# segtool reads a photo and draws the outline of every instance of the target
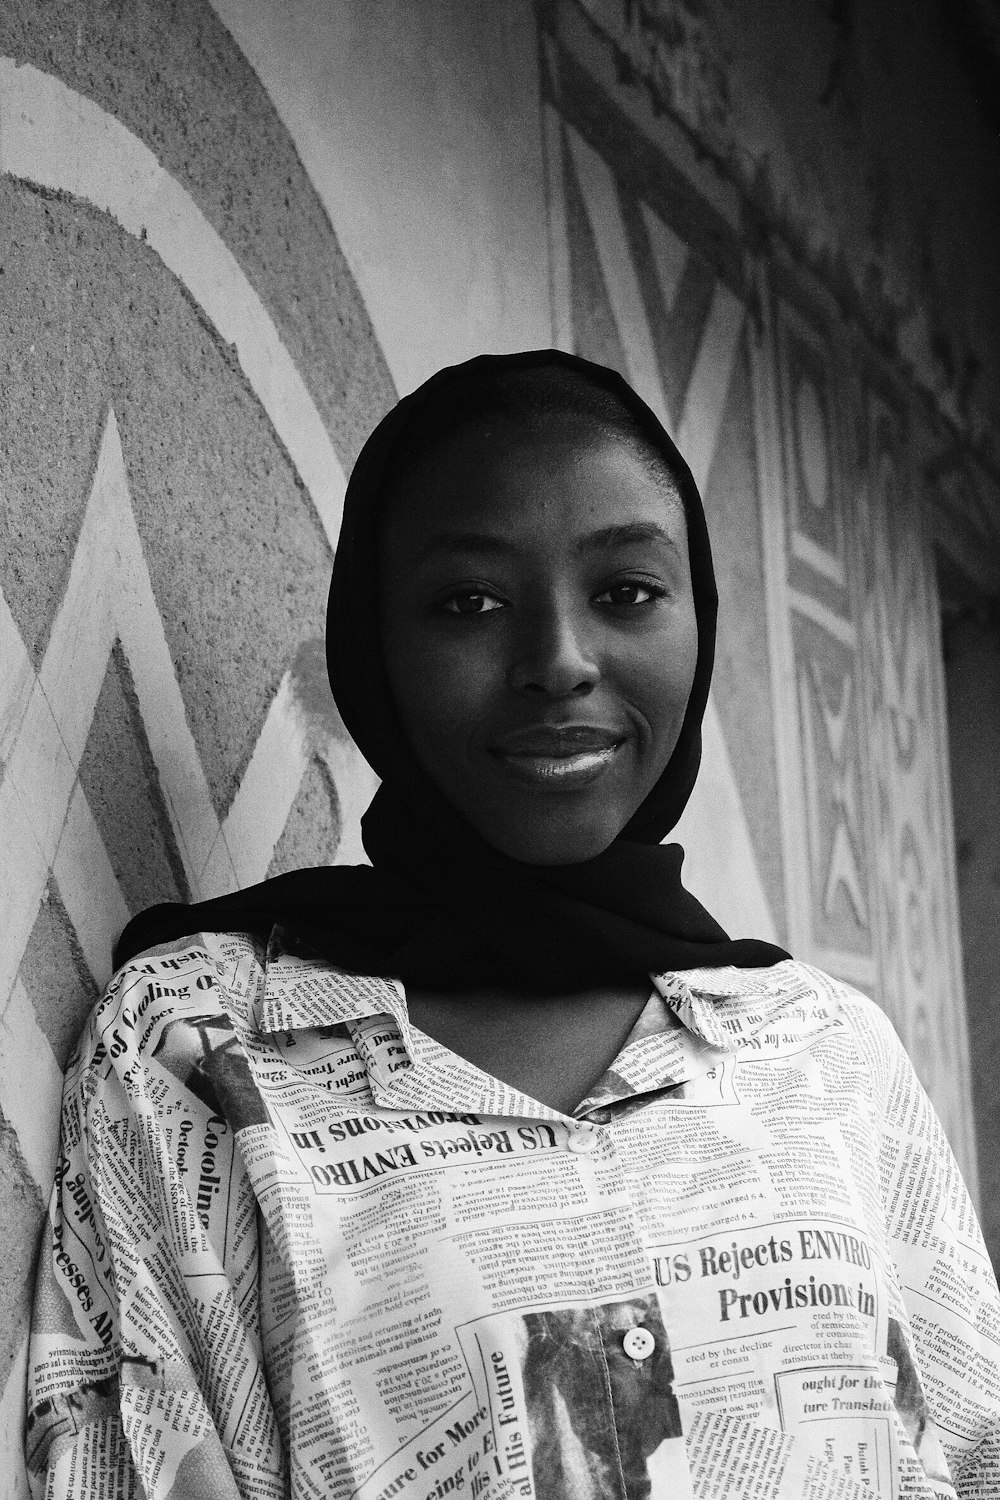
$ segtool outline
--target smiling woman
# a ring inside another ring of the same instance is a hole
[[[757,1500],[846,1500],[870,1480],[890,1499],[988,1495],[999,1464],[996,1345],[1000,1306],[964,1189],[929,1105],[889,1024],[869,1000],[764,942],[730,938],[680,883],[681,849],[664,844],[693,788],[712,665],[717,601],[704,510],[687,466],[653,415],[616,374],[563,353],[480,358],[440,374],[398,405],[369,438],[349,482],[329,604],[330,681],[348,729],[383,781],[362,823],[370,867],[301,870],[214,902],[153,908],[125,929],[116,977],[84,1035],[67,1077],[63,1154],[37,1298],[28,1451],[41,1492],[70,1496],[368,1497],[474,1494],[478,1500],[692,1500],[743,1492],[750,1472]],[[928,1292],[963,1266],[961,1313]],[[941,1252],[935,1264],[912,1254],[912,1224]],[[973,1410],[954,1374],[974,1368],[981,1398]]]
[[[303,870],[197,907],[156,907],[129,924],[119,948],[119,960],[165,936],[182,936],[193,921],[265,931],[274,920],[293,926],[304,942],[346,966],[457,994],[497,981],[520,992],[573,994],[597,985],[646,984],[650,971],[694,965],[768,965],[787,956],[772,944],[732,940],[680,883],[681,849],[659,844],[683,811],[697,774],[714,647],[717,599],[704,511],[688,467],[652,413],[617,374],[555,350],[482,357],[439,373],[386,416],[360,454],[349,484],[330,597],[327,644],[331,682],[345,724],[383,782],[362,823],[371,868]],[[504,736],[593,728],[614,741],[612,755],[564,792],[547,787],[560,756],[534,755],[529,787],[503,754]]]

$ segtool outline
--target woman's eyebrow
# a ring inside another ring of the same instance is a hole
[[[414,554],[412,563],[417,564],[434,554],[441,552],[477,552],[509,556],[521,550],[517,540],[489,533],[444,531],[432,534]],[[636,521],[614,524],[587,534],[577,541],[575,550],[582,551],[605,549],[610,547],[653,542],[664,544],[680,556],[680,548],[676,539],[663,527],[653,521]]]
[[[586,550],[639,543],[658,542],[663,543],[679,554],[680,550],[677,540],[666,529],[654,522],[648,521],[637,521],[612,525],[589,534],[581,539],[577,545],[579,550]]]

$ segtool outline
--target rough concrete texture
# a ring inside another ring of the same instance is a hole
[[[159,902],[191,899],[191,893],[160,786],[156,765],[151,755],[131,673],[119,642],[114,644],[79,768],[80,784],[99,829],[115,875],[131,914]]]
[[[539,122],[536,21],[533,0],[368,0],[362,5],[310,0],[212,0],[218,13],[266,85],[336,229],[398,388],[407,391],[437,368],[484,351],[536,347],[551,342],[542,146]]]
[[[4,1386],[26,1336],[34,1280],[33,1267],[44,1207],[42,1197],[25,1164],[15,1132],[0,1111],[0,1201],[3,1205],[3,1233],[0,1237],[0,1390]],[[0,1476],[0,1484],[13,1484],[13,1475]]]
[[[187,714],[217,808],[226,810],[257,737],[262,717],[303,636],[322,634],[331,556],[312,506],[229,351],[219,345],[175,280],[147,247],[86,206],[51,199],[5,182],[2,222],[6,324],[2,382],[8,394],[1,473],[5,503],[0,521],[0,580],[19,629],[39,662],[73,554],[108,402],[119,422],[132,502]]]
[[[59,1067],[64,1066],[90,1009],[98,997],[97,987],[88,969],[54,877],[50,877],[22,962],[22,975],[39,1027],[51,1046]]]
[[[126,23],[119,0],[100,0],[83,8],[73,0],[12,0],[0,10],[0,52],[54,74],[125,124],[189,193],[235,255],[263,301],[309,389],[348,468],[372,423],[394,400],[393,385],[366,312],[329,221],[286,130],[258,78],[206,0],[141,1],[128,7]]]
[[[76,265],[76,216],[58,201],[29,193],[6,179],[0,179],[0,276],[3,334],[0,344],[0,380],[7,404],[0,460],[3,505],[0,509],[0,580],[27,648],[39,666],[57,600],[61,596],[95,461],[97,439],[108,392],[103,344],[107,337],[80,338],[84,274]]]

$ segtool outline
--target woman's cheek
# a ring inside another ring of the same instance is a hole
[[[414,721],[420,737],[426,745],[453,749],[473,731],[480,718],[483,672],[467,652],[439,651],[419,664],[415,660],[407,694],[410,706],[409,718]]]

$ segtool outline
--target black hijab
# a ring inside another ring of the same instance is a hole
[[[245,890],[194,905],[170,904],[153,907],[128,923],[115,953],[116,965],[155,944],[200,931],[248,930],[265,936],[276,922],[285,929],[285,942],[356,972],[395,976],[413,987],[455,991],[498,982],[529,990],[573,991],[640,980],[651,973],[707,966],[765,967],[789,956],[776,946],[753,939],[732,940],[681,883],[682,848],[658,842],[676,823],[693,789],[701,755],[701,731],[714,657],[717,596],[704,511],[690,470],[652,412],[616,373],[567,353],[547,350],[504,356],[483,356],[439,372],[387,414],[362,449],[348,486],[330,596],[327,631],[328,664],[334,696],[348,730],[383,782],[362,820],[363,844],[373,866],[311,868],[294,871]],[[694,681],[679,738],[668,767],[622,833],[597,857],[574,865],[534,866],[509,858],[484,841],[430,782],[409,747],[391,695],[382,658],[378,578],[378,534],[387,496],[417,453],[476,410],[501,410],[519,384],[542,386],[556,416],[567,411],[579,421],[582,409],[610,410],[613,420],[662,460],[683,499],[699,642]]]

